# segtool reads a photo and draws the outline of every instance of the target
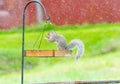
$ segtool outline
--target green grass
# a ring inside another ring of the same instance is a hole
[[[120,66],[119,68],[120,60],[119,62],[120,57],[120,53],[119,52],[115,52],[104,55],[99,55],[94,57],[82,58],[78,65],[73,61],[72,60],[74,59],[68,58],[66,59],[71,61],[65,61],[61,63],[55,63],[54,65],[50,66],[46,66],[46,64],[45,63],[42,71],[41,69],[41,65],[31,70],[26,70],[25,73],[25,83],[28,84],[26,83],[44,82],[63,81],[61,82],[66,81],[85,80],[100,80],[107,79],[105,80],[116,79],[120,79]],[[1,76],[0,80],[0,84],[1,83],[8,84],[6,83],[13,84],[19,84],[20,82],[20,74],[16,73],[3,76]],[[57,58],[60,60],[62,59]]]
[[[85,53],[84,55],[78,64],[75,63],[75,59],[74,55],[70,58],[25,58],[25,82],[36,82],[59,81],[80,80],[85,80],[90,79],[88,80],[107,79],[120,79],[119,75],[120,73],[120,66],[119,68],[120,60],[119,62],[120,56],[120,25],[119,23],[113,24],[104,23],[102,24],[96,24],[70,25],[58,26],[52,25],[51,27],[48,23],[47,26],[46,31],[45,31],[40,49],[56,49],[56,47],[54,43],[50,43],[45,40],[44,39],[46,34],[53,28],[54,28],[57,33],[64,35],[67,40],[67,44],[68,43],[73,39],[80,39],[84,42],[85,46]],[[6,30],[8,31],[1,30],[0,33],[0,83],[8,84],[16,84],[20,82],[20,75],[21,51],[21,42],[22,33],[21,28],[14,28],[16,29]],[[29,26],[25,29],[25,49],[33,49],[33,45],[36,39],[42,31],[44,24],[41,25],[43,26],[37,26],[33,25]],[[38,49],[39,41],[34,48],[34,49]],[[73,51],[74,53],[75,55],[75,51]]]

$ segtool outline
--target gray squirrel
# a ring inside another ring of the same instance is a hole
[[[82,55],[83,55],[84,51],[84,45],[82,41],[78,39],[75,39],[71,41],[67,46],[66,42],[66,38],[65,40],[64,36],[60,35],[53,31],[50,31],[47,35],[45,39],[50,42],[55,42],[56,43],[59,50],[74,50],[72,49],[77,48],[76,57],[76,59],[77,63]]]

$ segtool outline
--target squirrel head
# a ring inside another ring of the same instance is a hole
[[[45,39],[50,42],[55,42],[56,37],[57,35],[54,31],[50,31],[50,33],[49,31]]]

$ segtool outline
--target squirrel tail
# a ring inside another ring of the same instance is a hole
[[[77,39],[75,40],[73,40],[68,44],[67,49],[70,50],[74,50],[72,49],[77,48],[76,57],[76,61],[78,62],[80,58],[84,53],[84,45],[82,41]]]

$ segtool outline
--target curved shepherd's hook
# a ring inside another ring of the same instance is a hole
[[[26,10],[29,4],[30,5],[32,3],[38,3],[42,8],[47,22],[48,20],[49,22],[50,18],[47,14],[44,6],[41,2],[35,1],[31,1],[27,3],[24,8],[23,13],[23,20],[21,21],[23,21],[22,25],[23,23],[22,28],[22,57],[21,70],[22,74],[21,72],[21,84],[24,84],[24,37],[25,23],[25,16]]]

